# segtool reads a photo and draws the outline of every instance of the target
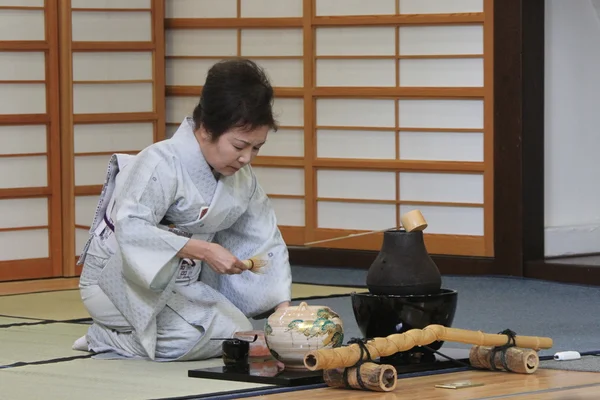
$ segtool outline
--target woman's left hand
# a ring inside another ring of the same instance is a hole
[[[290,302],[288,301],[281,303],[274,308],[276,309],[288,307],[290,306]]]

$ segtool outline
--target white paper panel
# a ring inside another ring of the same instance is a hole
[[[324,126],[391,127],[395,127],[395,113],[394,109],[395,105],[393,100],[366,99],[317,99],[317,125]]]
[[[303,56],[303,33],[302,29],[295,29],[248,29],[242,30],[241,43],[241,56]]]
[[[165,14],[166,18],[235,18],[237,15],[237,4],[236,0],[165,0]]]
[[[349,203],[319,201],[317,205],[318,228],[369,230],[380,230],[390,228],[396,226],[396,206],[392,204]]]
[[[4,232],[0,232],[0,261],[19,260],[41,258],[49,258],[49,238],[47,229],[40,229],[38,230],[8,231]]]
[[[0,84],[0,114],[46,114],[46,88],[45,84],[31,84]]]
[[[291,199],[271,198],[270,200],[276,215],[278,226],[305,226],[305,201],[302,199]]]
[[[166,81],[167,85],[198,86],[202,86],[205,82],[208,71],[220,59],[165,59],[165,67]]]
[[[303,59],[272,60],[266,59],[262,59],[254,61],[265,70],[273,87],[303,87],[304,77]]]
[[[11,6],[32,7],[43,7],[44,5],[44,0],[0,0],[0,6]]]
[[[401,127],[436,128],[483,128],[483,123],[484,109],[483,100],[399,100],[399,119]]]
[[[430,55],[453,54],[483,54],[483,25],[447,25],[445,26],[402,26],[399,30],[399,51],[400,55]]]
[[[361,131],[339,130],[331,130],[317,129],[317,157],[322,158],[338,158],[381,159],[395,159],[395,133],[382,131]]]
[[[95,213],[99,200],[99,196],[75,196],[75,224],[85,226],[90,226],[93,222]]]
[[[186,29],[182,30],[165,30],[166,55],[171,56],[177,55],[182,56],[230,56],[237,56],[237,31],[234,29]]]
[[[181,124],[186,117],[192,117],[194,109],[199,102],[199,98],[192,96],[167,96],[166,99],[166,123],[174,123]],[[174,127],[175,131],[178,127]]]
[[[209,70],[214,64],[221,60],[216,58],[214,59],[167,59],[165,64],[167,85],[200,86],[204,84]],[[254,61],[265,70],[273,87],[303,87],[303,59],[273,60],[260,59]]]
[[[180,125],[168,125],[167,124],[165,133],[166,139],[168,139],[170,138],[174,135],[177,130],[179,126]]]
[[[463,161],[482,162],[484,159],[484,137],[483,133],[443,132],[417,132],[401,131],[399,138],[399,147],[400,159],[407,160],[426,160],[449,161]]]
[[[125,1],[121,0],[71,0],[71,7],[74,8],[151,8],[151,0],[129,0]]]
[[[400,86],[409,87],[409,86],[424,87],[483,87],[484,81],[484,72],[483,59],[469,58],[463,59],[406,59],[400,60],[399,70],[400,82]]]
[[[303,99],[289,98],[276,98],[274,102],[273,111],[275,117],[281,126],[294,127],[302,127],[304,124],[304,104]]]
[[[152,52],[75,52],[73,55],[73,80],[97,81],[110,80],[147,80],[153,78],[153,65]]]
[[[72,13],[72,41],[79,41],[152,41],[152,26],[151,13],[146,11],[126,12],[98,12],[76,11]]]
[[[43,52],[6,52],[2,51],[0,54],[0,80],[45,80],[45,56]]]
[[[0,126],[0,154],[12,154],[35,153],[41,153],[46,152],[46,125],[5,126]]]
[[[400,14],[414,14],[463,13],[483,12],[483,0],[399,0]]]
[[[43,187],[47,186],[47,156],[34,156],[32,157],[14,157],[0,158],[0,171],[4,172],[0,174],[0,189],[5,188]],[[11,171],[11,173],[6,173],[5,171]]]
[[[302,17],[303,13],[302,0],[241,0],[241,18],[270,18],[293,17]]]
[[[484,233],[484,213],[482,207],[454,207],[426,206],[420,205],[416,206],[406,205],[401,205],[399,209],[401,214],[417,209],[421,211],[424,217],[428,221],[427,234],[434,234],[469,235],[482,236]]]
[[[153,83],[125,83],[123,84],[73,84],[73,106],[75,114],[96,113],[108,113],[153,112]]]
[[[391,27],[347,27],[337,28],[317,28],[316,33],[316,55],[395,55],[395,28]]]
[[[338,170],[319,170],[317,173],[317,197],[322,198],[368,199],[383,200],[395,200],[396,196],[396,190],[395,173],[391,172],[346,170],[342,171]]]
[[[259,183],[268,195],[274,194],[291,195],[304,195],[304,168],[282,168],[260,167],[253,167],[254,172],[257,177]]]
[[[75,231],[75,255],[79,256],[89,238],[89,234],[88,230],[76,228]]]
[[[0,10],[0,41],[20,41],[45,40],[45,15],[43,10]]]
[[[153,143],[153,136],[154,126],[152,122],[147,122],[143,123],[125,123],[103,124],[76,124],[74,127],[74,151],[77,153],[90,152],[97,152],[142,150]]]
[[[106,177],[106,172],[110,159],[110,155],[100,155],[96,156],[74,156],[75,178],[75,186],[90,185],[102,185]]]
[[[395,2],[398,0],[371,0],[367,1],[363,0],[316,0],[316,16],[333,16],[356,15],[393,15],[396,11],[396,7]]]
[[[322,59],[317,61],[316,81],[318,86],[345,86],[356,87],[360,86],[373,87],[388,87],[396,85],[395,60],[379,60],[359,59],[351,60],[329,59]]]
[[[277,156],[300,157],[304,156],[304,131],[300,129],[280,129],[276,132],[270,132],[266,143],[261,148],[259,155],[262,156]]]
[[[5,228],[29,227],[38,226],[48,226],[48,198],[23,198],[21,199],[10,199],[0,200],[0,229]]]
[[[483,205],[484,185],[483,174],[432,173],[401,172],[399,177],[400,189],[400,200],[416,201],[478,203]]]

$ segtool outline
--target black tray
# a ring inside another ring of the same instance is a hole
[[[193,369],[188,371],[188,377],[246,382],[250,383],[269,384],[292,387],[297,386],[309,385],[323,383],[323,371],[297,371],[285,370],[279,373],[274,372],[270,375],[266,375],[263,371],[260,375],[256,375],[248,370],[242,369],[233,369],[222,366],[220,367]]]

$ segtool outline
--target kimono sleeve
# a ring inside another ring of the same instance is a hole
[[[247,271],[237,275],[220,275],[219,290],[238,308],[247,316],[252,317],[266,312],[283,302],[291,300],[291,271],[287,247],[278,228],[276,216],[270,201],[262,188],[256,181],[255,177],[255,188],[246,211],[230,228],[217,234],[216,241],[240,259],[246,259],[258,255],[268,258],[269,263],[263,274],[257,274]]]
[[[163,160],[157,160],[150,155],[139,154],[140,158],[135,160],[128,168],[130,168],[115,202],[116,212],[114,216],[115,235],[123,261],[123,275],[132,283],[143,288],[158,291],[163,291],[175,273],[179,260],[176,255],[187,242],[189,238],[179,236],[159,227],[160,222],[173,202],[176,194],[178,179],[176,169]]]

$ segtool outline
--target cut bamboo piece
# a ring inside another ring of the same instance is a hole
[[[343,375],[346,369],[342,368],[330,369],[325,370],[323,374],[324,380],[327,385],[334,388],[345,388],[349,387],[355,389],[366,390],[380,392],[387,392],[395,390],[397,382],[397,370],[391,365],[382,365],[370,362],[365,362],[360,367],[360,382],[359,379],[359,369],[355,367],[348,368],[346,372],[346,380]]]
[[[492,370],[497,369],[499,370],[525,374],[532,374],[538,369],[539,363],[539,357],[537,351],[515,347],[511,347],[504,350],[505,354],[504,359],[506,362],[506,367],[503,362],[502,351],[497,351],[494,357],[493,367],[491,357],[494,348],[490,346],[476,346],[471,347],[469,357],[470,363],[473,367]]]

